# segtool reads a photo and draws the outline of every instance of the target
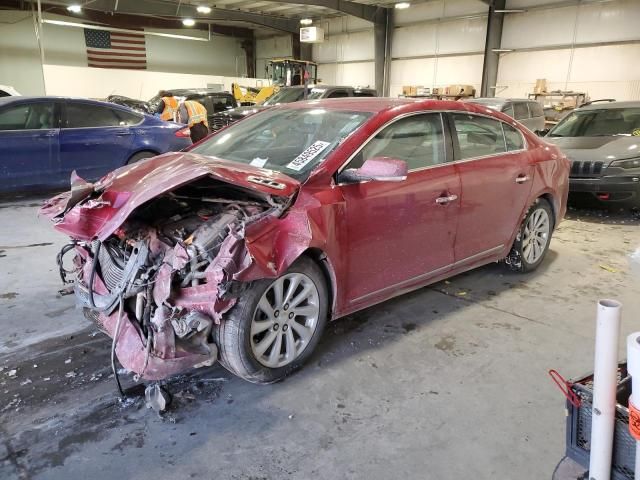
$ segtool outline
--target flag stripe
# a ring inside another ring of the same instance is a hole
[[[146,59],[146,53],[142,53],[120,52],[108,52],[96,51],[88,50],[87,52],[90,57],[98,55],[99,56],[111,56],[118,55],[116,56],[137,57],[145,57]]]
[[[112,32],[111,35],[112,38],[117,37],[127,37],[143,39],[145,35],[141,34],[124,33],[120,32]]]
[[[89,67],[96,68],[118,69],[139,70],[146,70],[146,65],[142,66],[135,66],[113,65],[97,65],[89,64]]]
[[[144,47],[132,47],[121,46],[117,47],[117,50],[140,51],[146,51],[146,48]],[[111,49],[101,49],[98,51],[109,51],[113,49]],[[88,52],[91,49],[87,49]]]
[[[145,41],[144,40],[140,41],[136,40],[120,39],[113,39],[112,37],[111,43],[112,45],[117,44],[123,44],[140,45],[144,45]]]
[[[144,60],[132,59],[110,58],[106,58],[94,57],[88,56],[89,61],[100,62],[107,62],[124,63],[139,64],[146,63],[146,59]]]

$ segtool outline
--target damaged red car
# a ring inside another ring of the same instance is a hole
[[[303,364],[314,350],[327,322],[425,285],[491,262],[502,261],[513,269],[527,273],[541,265],[554,229],[565,213],[569,163],[563,154],[502,113],[468,103],[365,98],[310,101],[275,107],[223,129],[186,152],[165,154],[114,171],[92,185],[74,176],[71,191],[50,199],[40,211],[73,240],[58,256],[63,275],[74,274],[73,289],[84,314],[113,339],[113,348],[122,365],[143,379],[156,380],[193,368],[219,363],[237,375],[255,383],[276,382]],[[73,253],[72,267],[62,261],[67,251]]]

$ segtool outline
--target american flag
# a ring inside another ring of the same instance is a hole
[[[139,69],[147,69],[145,39],[144,34],[115,32],[85,28],[84,33],[87,52],[88,66],[100,68]]]

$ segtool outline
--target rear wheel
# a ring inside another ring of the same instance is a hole
[[[214,338],[219,348],[221,364],[233,373],[253,383],[272,383],[280,380],[302,366],[315,349],[326,324],[328,312],[328,295],[324,276],[317,264],[307,257],[301,257],[280,278],[255,281],[214,331]]]
[[[504,262],[513,270],[524,273],[535,270],[542,262],[548,250],[554,226],[553,212],[548,201],[539,197],[529,209],[523,220],[511,250]]]
[[[144,159],[153,157],[157,155],[156,153],[149,151],[142,151],[144,152],[139,152],[131,156],[127,162],[127,164],[131,164],[135,163]]]

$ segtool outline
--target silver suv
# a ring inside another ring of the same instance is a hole
[[[545,120],[543,108],[539,103],[533,100],[523,99],[499,98],[490,98],[479,98],[469,99],[470,102],[485,106],[504,113],[510,116],[521,123],[534,132],[544,130],[545,126]]]

